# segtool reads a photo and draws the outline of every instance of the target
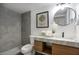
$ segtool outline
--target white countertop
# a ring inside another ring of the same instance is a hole
[[[66,41],[79,43],[79,40],[77,39],[70,39],[60,38],[48,36],[42,36],[34,35],[36,36],[32,35],[29,37],[39,38],[44,39],[55,40]]]
[[[44,36],[34,35],[29,36],[32,38],[36,38],[34,40],[44,41],[47,42],[59,44],[70,46],[79,48],[79,40],[75,38],[76,39],[70,39],[60,38],[48,36]],[[37,39],[38,38],[40,39]]]

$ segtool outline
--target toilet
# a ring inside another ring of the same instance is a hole
[[[32,49],[33,45],[29,44],[24,45],[21,49],[21,53],[23,53],[25,55],[31,55],[32,53]]]
[[[33,54],[32,51],[33,44],[32,40],[29,41],[32,43],[24,45],[21,49],[21,53],[25,55],[32,55]]]

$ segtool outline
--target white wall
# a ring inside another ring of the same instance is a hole
[[[76,34],[78,40],[79,38],[79,16],[78,18],[79,12],[79,3],[78,5],[77,3],[75,8],[77,13],[77,18],[78,22],[77,20],[76,32],[77,36]]]
[[[38,32],[39,34],[41,30],[45,30],[50,29],[51,23],[53,23],[52,11],[53,7],[43,7],[45,8],[41,8],[34,10],[31,11],[31,34],[34,35],[38,35]],[[45,12],[43,11],[49,11],[49,28],[36,28],[36,14],[41,12]]]
[[[49,30],[47,29],[51,30],[51,27],[53,26],[51,26],[53,22],[53,11],[54,13],[53,8],[56,6],[51,6],[53,7],[47,7],[36,9],[31,11],[31,34],[34,35],[39,35],[40,31],[43,30]],[[36,14],[44,11],[49,11],[49,28],[36,28]],[[67,38],[71,38],[75,36],[73,34],[75,33],[74,29],[75,30],[73,26],[74,25],[70,25],[66,27],[60,27],[60,25],[57,32],[59,37],[60,35],[61,37],[62,32],[66,33],[65,34],[66,39]],[[72,6],[72,5],[71,4],[71,6]]]

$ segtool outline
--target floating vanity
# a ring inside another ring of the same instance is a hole
[[[31,41],[34,41],[34,45],[33,50],[42,54],[56,55],[79,55],[79,40],[75,39],[70,39],[58,38],[54,37],[40,36],[36,36],[32,35],[29,37],[33,40]]]

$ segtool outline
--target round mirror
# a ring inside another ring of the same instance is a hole
[[[59,25],[62,26],[67,26],[68,25],[76,22],[76,11],[73,9],[69,7],[62,7],[60,8],[55,12],[54,17],[54,22]]]

